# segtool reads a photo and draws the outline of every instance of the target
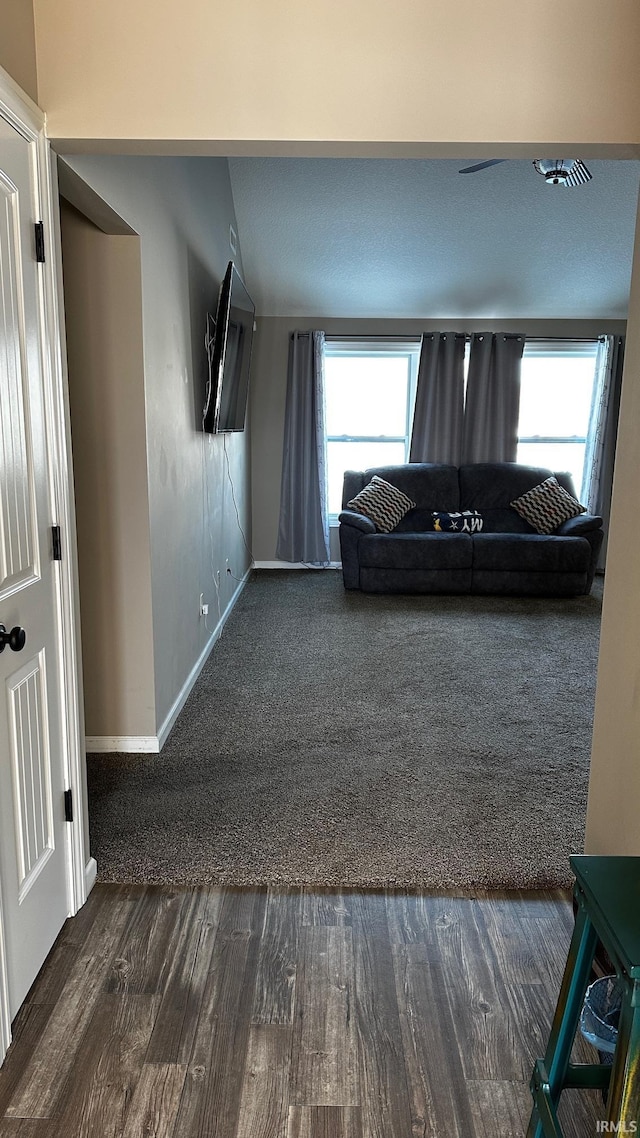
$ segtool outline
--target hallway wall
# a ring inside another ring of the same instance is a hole
[[[236,225],[226,160],[218,159],[175,159],[78,157],[68,161],[78,175],[140,235],[144,412],[136,428],[140,461],[145,464],[148,489],[149,586],[152,627],[155,718],[153,734],[160,734],[172,717],[195,668],[208,648],[214,628],[233,598],[249,563],[242,535],[250,529],[249,452],[247,433],[224,436],[207,436],[200,430],[207,372],[204,338],[207,312],[215,312],[219,285],[230,257],[229,224]],[[210,604],[207,620],[199,615],[199,593]],[[148,598],[143,587],[139,603],[145,606]],[[140,543],[146,540],[143,525],[138,531]],[[142,717],[136,734],[145,735]]]

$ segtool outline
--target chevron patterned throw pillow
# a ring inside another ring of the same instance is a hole
[[[415,507],[416,503],[396,487],[378,476],[374,475],[368,485],[351,500],[347,504],[347,508],[370,518],[374,523],[378,531],[384,533],[389,533],[396,527],[409,510]]]
[[[560,485],[555,477],[551,476],[514,501],[509,504],[540,534],[549,534],[565,520],[586,512],[586,508],[582,505]]]

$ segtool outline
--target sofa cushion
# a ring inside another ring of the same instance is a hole
[[[376,568],[445,570],[470,568],[472,564],[472,538],[466,534],[445,534],[432,532],[419,534],[402,534],[395,532],[391,534],[366,535],[360,539],[358,551],[361,567]]]
[[[359,576],[359,587],[363,592],[382,594],[469,594],[472,588],[472,569],[431,570],[427,569],[391,569],[362,567]]]
[[[399,466],[390,466],[369,469],[363,473],[363,486],[375,475],[396,486],[416,503],[417,507],[429,510],[455,511],[460,509],[458,474],[457,467],[444,464],[420,463],[412,463]],[[348,485],[354,485],[354,480],[350,478]]]
[[[587,573],[533,571],[527,572],[487,570],[478,570],[473,572],[471,592],[477,594],[508,596],[541,596],[572,597],[588,593],[590,585]]]
[[[586,512],[585,508],[559,484],[555,476],[551,476],[512,502],[511,506],[540,534],[550,534],[565,520]]]
[[[379,531],[383,533],[392,532],[408,511],[415,507],[416,503],[399,489],[375,474],[369,484],[353,499],[347,503],[347,509],[364,515],[372,520]]]
[[[480,570],[532,572],[538,571],[559,572],[585,572],[589,567],[591,552],[590,544],[585,538],[551,536],[535,534],[490,534],[482,533],[473,536],[473,571]]]
[[[482,463],[461,466],[459,471],[460,483],[460,509],[475,509],[482,513],[485,520],[485,530],[488,525],[488,510],[509,510],[511,502],[551,476],[554,472],[545,468],[539,468],[510,463]],[[571,494],[576,496],[570,475],[556,472],[555,476],[560,484]]]
[[[504,508],[486,509],[482,510],[483,526],[483,533],[511,533],[532,534],[532,529],[528,522],[510,507]]]
[[[408,512],[395,529],[393,533],[415,533],[432,532],[434,527],[432,511],[420,507],[416,507]]]

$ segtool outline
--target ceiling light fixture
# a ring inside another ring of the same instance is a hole
[[[533,164],[537,172],[541,174],[549,185],[562,185],[568,187],[573,187],[584,184],[593,178],[591,174],[580,158],[576,160],[556,159],[547,159],[545,160],[535,160]]]

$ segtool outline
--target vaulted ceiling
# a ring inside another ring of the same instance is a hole
[[[587,185],[571,189],[547,185],[528,160],[513,160],[469,176],[457,173],[468,161],[448,160],[232,158],[229,166],[247,283],[261,315],[460,318],[622,318],[626,317],[640,173],[640,161],[585,160],[594,177]]]

